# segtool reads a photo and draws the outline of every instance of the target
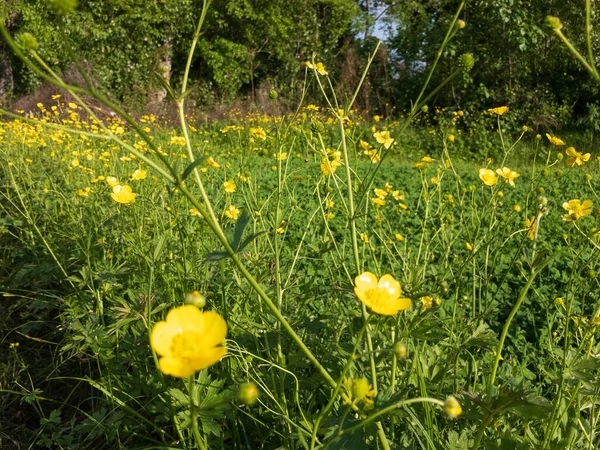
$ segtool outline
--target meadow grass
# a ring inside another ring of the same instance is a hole
[[[87,133],[80,135],[19,120],[2,122],[2,230],[3,438],[7,446],[17,443],[49,448],[175,448],[201,446],[216,448],[376,448],[377,421],[393,448],[470,448],[480,432],[486,448],[595,448],[597,444],[598,343],[598,211],[567,219],[563,203],[573,199],[590,200],[597,206],[598,161],[592,158],[580,167],[567,165],[564,150],[527,132],[506,135],[486,132],[492,147],[469,162],[469,133],[460,133],[460,114],[440,110],[449,120],[423,132],[411,128],[408,147],[398,143],[376,172],[378,158],[385,149],[373,136],[402,126],[403,122],[353,120],[353,115],[341,121],[350,164],[344,165],[339,125],[330,114],[307,110],[293,118],[250,115],[234,123],[190,126],[190,139],[205,192],[232,248],[266,295],[270,296],[297,337],[291,337],[231,259],[193,203],[169,186],[134,154],[106,139],[95,139],[100,127],[77,106],[57,101],[40,108],[38,120]],[[227,355],[220,363],[200,372],[192,385],[160,373],[148,340],[153,325],[194,290],[206,297],[205,309],[217,311],[228,323]],[[393,316],[367,314],[353,291],[354,279],[361,271],[394,275],[413,306]],[[150,115],[139,122],[155,145],[182,171],[190,165],[184,139],[177,132]],[[152,152],[124,122],[114,119],[105,123],[126,145],[147,155]],[[501,178],[489,188],[479,176],[479,169],[508,166],[520,174],[513,187]],[[137,196],[131,203],[116,202],[111,184],[129,185]],[[352,173],[356,243],[352,237],[345,167]],[[297,344],[299,338],[335,382],[329,383]],[[449,410],[448,395],[457,398],[463,413],[453,420],[441,413]],[[199,425],[200,443],[193,438],[189,409],[190,395]],[[186,184],[194,195],[202,195],[189,172]]]

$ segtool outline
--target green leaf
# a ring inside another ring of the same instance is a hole
[[[182,175],[181,180],[181,181],[185,181],[196,167],[204,162],[208,157],[209,156],[204,156],[197,159],[187,166]]]

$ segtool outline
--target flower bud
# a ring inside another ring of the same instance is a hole
[[[592,179],[592,175],[589,173],[587,173],[586,172],[585,177],[587,181],[591,181]]]
[[[407,348],[405,344],[403,342],[399,341],[394,344],[393,349],[394,355],[399,359],[404,359],[407,355]]]
[[[427,105],[423,105],[421,109],[421,110],[423,113],[427,113],[428,111],[428,107]]]
[[[462,407],[454,396],[449,396],[444,403],[443,409],[446,415],[451,418],[455,418],[462,414]]]
[[[31,33],[24,32],[17,35],[16,40],[19,46],[26,52],[34,51],[38,49],[39,45],[36,39]]]
[[[540,141],[542,138],[543,137],[539,134],[537,134],[535,138],[536,138],[536,140]]]
[[[269,98],[272,100],[277,100],[278,98],[278,92],[276,90],[272,89],[269,93]]]
[[[563,154],[561,153],[557,153],[556,157],[559,161],[563,159]]]
[[[524,125],[522,128],[523,133],[524,132],[527,132],[529,130],[528,126]]]
[[[252,382],[247,382],[249,383],[244,383],[239,386],[238,395],[239,400],[246,406],[250,406],[254,404],[258,400],[259,396],[259,391],[257,386]]]
[[[562,28],[562,24],[559,18],[554,16],[547,16],[545,20],[546,24],[552,29],[555,31],[561,30]]]
[[[474,58],[472,54],[468,53],[461,55],[458,60],[458,65],[464,72],[468,72],[473,68],[474,64]]]
[[[193,305],[201,309],[206,305],[206,298],[201,294],[197,291],[194,291],[187,294],[186,293],[185,299],[185,303]]]
[[[456,28],[460,30],[464,29],[466,26],[466,22],[463,20],[457,20],[456,24]]]
[[[546,206],[548,203],[548,199],[546,197],[542,196],[538,196],[537,199],[538,202],[540,206]]]

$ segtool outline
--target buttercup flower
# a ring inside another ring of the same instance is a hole
[[[312,69],[318,72],[319,74],[323,76],[327,76],[328,74],[322,62],[319,62],[313,65],[312,63],[306,61],[305,65],[310,69]]]
[[[146,178],[147,172],[146,170],[137,169],[131,174],[130,179],[133,180],[142,180]]]
[[[489,109],[486,111],[492,114],[495,114],[500,116],[509,111],[509,108],[506,106],[501,106],[503,107],[498,107]]]
[[[498,177],[494,172],[493,170],[485,168],[481,168],[479,171],[479,176],[483,183],[488,186],[493,186],[497,183],[498,179]]]
[[[564,141],[557,137],[551,136],[551,135],[547,133],[546,136],[549,141],[552,145],[558,146],[562,146],[566,145]]]
[[[120,186],[122,185],[117,185],[113,187],[113,191],[111,194],[111,198],[115,201],[119,203],[126,204],[133,203],[135,200],[136,194],[132,192],[132,188],[128,185]]]
[[[227,325],[224,319],[217,313],[213,311],[201,311],[194,305],[185,305],[170,310],[165,321],[160,321],[154,325],[151,335],[151,345],[155,352],[160,356],[159,367],[163,373],[177,377],[187,377],[220,361],[228,351],[222,344],[227,336]]]
[[[394,142],[394,138],[391,138],[389,131],[380,131],[382,132],[377,132],[373,134],[373,136],[377,141],[378,143],[383,144],[386,149],[389,149]]]
[[[115,186],[119,185],[119,181],[116,177],[112,176],[110,176],[106,178],[106,182],[109,186],[114,188]]]
[[[225,210],[224,215],[228,218],[233,220],[237,220],[239,217],[240,210],[238,208],[233,205],[229,205],[228,209]]]
[[[207,162],[208,166],[214,169],[219,169],[220,167],[220,166],[213,157],[209,157],[206,162]]]
[[[454,396],[449,396],[444,403],[444,407],[443,408],[445,413],[451,418],[455,418],[462,414],[462,407]]]
[[[514,182],[515,178],[519,177],[521,175],[516,172],[506,167],[501,168],[503,169],[497,169],[496,172],[499,175],[508,183],[512,186],[515,187],[515,183]]]
[[[376,394],[371,384],[369,384],[367,380],[363,378],[356,379],[346,378],[343,383],[346,391],[350,400],[348,403],[355,405],[362,402],[366,405],[373,405]]]
[[[225,192],[229,193],[233,193],[235,192],[237,187],[234,181],[232,180],[228,180],[223,183],[223,185]]]
[[[528,229],[528,235],[530,240],[534,240],[535,238],[536,220],[536,216],[532,216],[531,219],[526,220],[525,224]]]
[[[396,315],[399,311],[408,309],[412,303],[410,299],[401,297],[402,291],[400,284],[389,274],[384,275],[378,280],[375,274],[369,272],[365,272],[355,278],[355,286],[354,291],[361,302],[371,309],[375,313],[383,315]]]
[[[583,201],[583,203],[578,199],[573,199],[563,203],[563,208],[568,212],[563,217],[563,219],[570,222],[581,218],[587,215],[591,214],[593,203],[592,201],[588,200]]]
[[[580,166],[589,160],[591,156],[590,153],[583,154],[576,151],[574,147],[568,147],[565,152],[568,157],[566,160],[566,164],[569,166]]]

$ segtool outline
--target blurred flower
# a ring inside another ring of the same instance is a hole
[[[405,240],[404,239],[404,236],[400,235],[402,234],[397,233],[394,235],[396,240],[401,241]]]
[[[224,182],[223,185],[225,192],[229,193],[233,193],[235,192],[237,187],[234,181],[232,180],[228,180]]]
[[[323,76],[327,76],[328,74],[322,62],[319,62],[315,64],[313,64],[310,62],[306,62],[305,65],[310,69],[312,69],[316,71],[321,75]]]
[[[493,186],[497,183],[498,179],[497,175],[490,169],[485,168],[481,168],[479,171],[479,176],[483,183],[488,186]]]
[[[141,180],[145,179],[147,175],[147,170],[137,169],[131,174],[130,179],[133,180]]]
[[[577,151],[576,151],[574,147],[569,147],[564,151],[568,157],[566,160],[566,164],[569,166],[580,166],[589,160],[591,156],[590,153],[583,154]]]
[[[135,200],[136,194],[132,192],[132,188],[128,185],[120,186],[122,185],[117,185],[113,187],[113,191],[111,194],[111,198],[115,201],[119,203],[126,204],[133,203]]]
[[[194,305],[184,305],[170,310],[165,321],[160,321],[154,325],[151,335],[151,345],[155,352],[160,356],[159,367],[163,373],[177,377],[187,377],[220,361],[228,351],[223,345],[227,332],[227,325],[224,319],[217,313],[213,311],[202,312]]]
[[[184,137],[178,136],[174,136],[170,138],[170,143],[171,145],[175,145],[184,146],[186,143],[186,141]]]
[[[212,156],[208,158],[206,162],[207,162],[208,166],[214,169],[219,169],[220,167],[220,166]]]
[[[251,382],[247,382],[249,383],[244,383],[239,386],[238,393],[238,398],[244,405],[249,406],[253,405],[258,400],[259,396],[259,392],[258,388],[255,383]]]
[[[455,141],[455,137],[454,134],[450,134],[447,138],[447,139],[449,142],[453,142]]]
[[[591,209],[593,205],[593,201],[587,200],[583,201],[583,203],[578,199],[573,199],[563,203],[563,208],[568,212],[563,217],[563,219],[570,222],[581,218],[587,215],[591,214]]]
[[[495,114],[499,116],[509,111],[509,108],[506,106],[501,106],[503,107],[498,107],[489,109],[486,111],[492,114]]]
[[[262,127],[256,127],[254,128],[250,128],[249,133],[250,136],[256,138],[266,141],[267,135],[265,131]]]
[[[546,136],[549,141],[552,145],[558,146],[562,146],[566,145],[564,141],[557,137],[551,136],[551,135],[547,133]]]
[[[532,218],[527,220],[526,219],[525,225],[528,229],[528,233],[529,239],[533,241],[535,239],[536,221],[536,216],[532,216]]]
[[[394,140],[390,135],[389,131],[383,131],[379,132],[374,132],[373,136],[377,141],[378,143],[383,145],[386,149],[389,149],[394,142]]]
[[[401,297],[402,291],[400,284],[389,274],[384,275],[378,280],[375,274],[369,272],[365,272],[355,278],[355,286],[354,290],[359,300],[377,314],[388,315],[395,315],[401,310],[405,310],[409,308],[412,303],[410,299]]]
[[[462,414],[462,407],[454,396],[449,396],[444,403],[443,409],[447,416],[451,418],[455,418]]]
[[[111,187],[115,187],[115,186],[119,185],[119,181],[116,177],[112,176],[110,176],[106,178],[106,183]]]
[[[514,182],[515,178],[519,177],[521,175],[516,172],[506,167],[501,168],[503,169],[497,169],[496,172],[499,175],[508,183],[512,186],[515,187],[515,183]]]
[[[233,205],[229,205],[228,209],[225,210],[224,215],[228,218],[233,220],[237,220],[239,217],[240,210]]]
[[[366,379],[362,378],[354,379],[346,378],[343,383],[349,398],[349,403],[356,406],[358,403],[362,402],[366,405],[373,405],[376,394],[372,386]]]

